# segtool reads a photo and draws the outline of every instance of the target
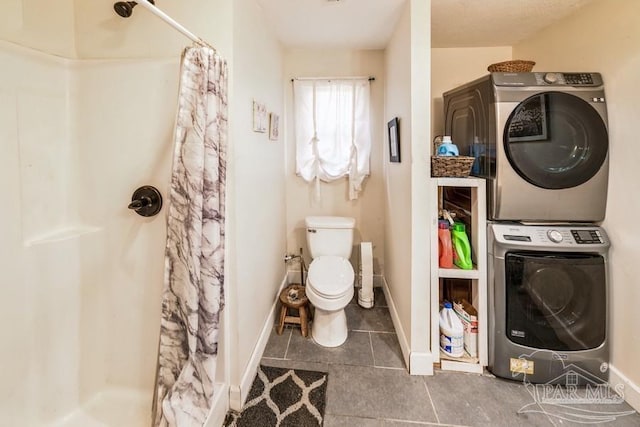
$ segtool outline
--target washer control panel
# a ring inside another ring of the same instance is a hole
[[[527,247],[532,246],[538,247],[543,246],[551,248],[568,248],[602,246],[608,246],[609,244],[606,234],[602,228],[595,226],[553,225],[534,225],[512,224],[501,224],[495,223],[490,226],[492,230],[495,241],[506,245]]]

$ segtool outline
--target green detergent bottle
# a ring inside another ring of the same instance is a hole
[[[465,223],[455,222],[451,229],[451,238],[453,249],[453,263],[461,269],[468,270],[474,269],[471,258],[471,248],[465,229]]]

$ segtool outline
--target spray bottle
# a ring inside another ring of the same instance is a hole
[[[473,266],[471,258],[471,248],[465,229],[465,223],[455,222],[451,230],[451,237],[453,249],[453,263],[458,267],[465,270],[469,270],[473,269]]]

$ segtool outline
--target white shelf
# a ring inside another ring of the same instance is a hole
[[[486,188],[485,179],[470,177],[468,178],[431,178],[430,183],[430,204],[432,208],[430,212],[431,246],[431,351],[434,363],[440,363],[441,370],[450,370],[477,373],[482,373],[488,361],[488,341],[487,326],[488,320],[487,297],[486,196]],[[478,358],[472,358],[468,356],[454,359],[441,354],[439,343],[440,280],[445,278],[462,279],[467,279],[472,281],[473,306],[478,310]],[[439,187],[462,187],[471,188],[471,245],[476,258],[473,270],[463,270],[458,268],[444,269],[439,267],[438,256],[438,229]]]
[[[475,268],[471,270],[465,270],[457,268],[452,268],[448,269],[444,268],[438,268],[438,277],[441,278],[466,279],[479,279],[480,275],[479,269]]]

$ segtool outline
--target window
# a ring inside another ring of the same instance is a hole
[[[349,196],[351,200],[356,199],[364,179],[369,173],[371,143],[369,114],[370,84],[367,78],[361,79],[313,80],[294,80],[294,103],[296,138],[296,173],[309,183],[315,181],[318,189],[320,180],[327,182],[336,180],[346,176],[349,181]]]

